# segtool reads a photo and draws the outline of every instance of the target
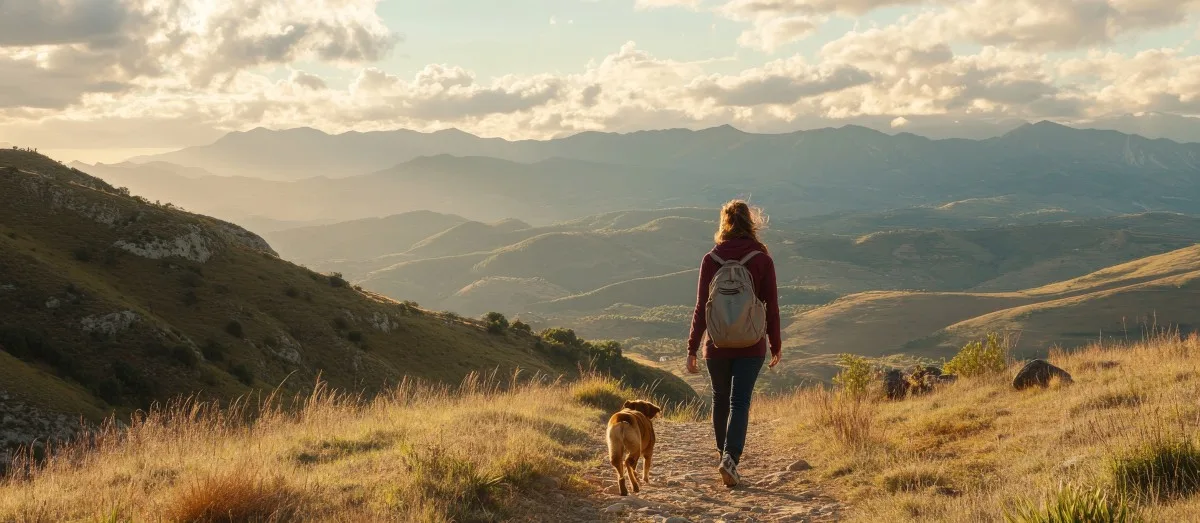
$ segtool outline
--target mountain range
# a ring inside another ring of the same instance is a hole
[[[1040,212],[1082,217],[1149,211],[1200,212],[1200,144],[1148,139],[1113,131],[1081,130],[1041,121],[986,140],[934,140],[907,133],[892,135],[857,126],[779,134],[751,134],[726,126],[697,131],[673,130],[621,134],[583,133],[559,140],[510,142],[449,131],[425,134],[408,131],[330,135],[311,130],[233,132],[214,144],[153,157],[154,163],[94,166],[98,176],[152,199],[170,201],[194,211],[220,216],[240,224],[280,230],[279,224],[320,224],[424,210],[457,215],[482,222],[515,218],[540,226],[613,210],[717,205],[733,196],[749,196],[778,219],[792,220],[839,212],[854,213],[946,205],[951,202],[992,200],[993,215],[1018,220]]]

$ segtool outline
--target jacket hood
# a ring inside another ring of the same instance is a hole
[[[711,252],[724,260],[738,260],[753,251],[763,251],[763,246],[755,240],[748,238],[733,238],[720,243],[713,248]]]

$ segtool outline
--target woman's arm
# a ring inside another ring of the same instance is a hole
[[[772,355],[778,355],[781,350],[781,336],[777,281],[773,259],[768,256],[764,277],[761,284],[762,290],[761,295],[767,306],[767,323],[769,347]]]
[[[687,347],[689,355],[695,355],[699,348],[707,327],[705,310],[709,291],[709,285],[715,273],[715,263],[709,263],[710,258],[706,254],[701,263],[698,280],[696,300]]]

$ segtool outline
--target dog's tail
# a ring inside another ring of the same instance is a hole
[[[607,440],[610,463],[625,477],[626,471],[624,465],[625,459],[628,454],[639,452],[641,448],[641,435],[631,422],[624,420],[620,420],[616,423],[609,425],[607,432]],[[632,470],[627,472],[632,474]]]

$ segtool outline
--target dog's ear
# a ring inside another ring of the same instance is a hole
[[[663,410],[660,407],[652,403],[648,402],[643,402],[645,407],[645,413],[649,419],[652,419]]]
[[[623,409],[637,410],[635,408],[635,402],[631,400],[626,400],[623,404]]]

